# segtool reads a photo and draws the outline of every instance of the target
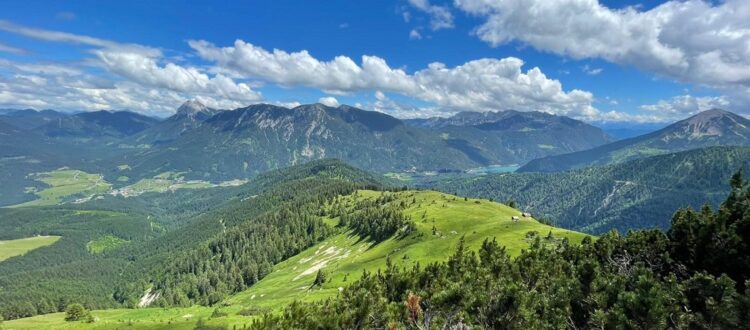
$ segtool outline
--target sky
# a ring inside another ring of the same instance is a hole
[[[0,108],[54,109],[64,111],[128,110],[159,117],[170,116],[183,101],[193,98],[213,108],[232,109],[258,103],[270,103],[289,107],[317,102],[332,106],[346,104],[405,118],[447,116],[460,111],[541,111],[593,122],[669,122],[715,107],[750,116],[750,0],[710,1],[485,0],[231,1],[65,1],[8,0],[0,2]]]

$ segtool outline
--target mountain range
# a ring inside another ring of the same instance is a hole
[[[601,130],[576,120],[539,113],[526,113],[513,111],[486,113],[462,113],[442,120],[451,124],[419,125],[414,121],[403,121],[382,113],[363,110],[348,106],[328,107],[321,104],[302,105],[292,109],[266,104],[258,104],[234,110],[213,110],[196,101],[187,101],[170,118],[159,120],[124,111],[115,112],[101,111],[69,115],[52,111],[34,112],[24,111],[1,116],[1,120],[44,138],[58,140],[62,143],[88,144],[91,149],[103,145],[117,145],[118,155],[107,149],[111,163],[129,164],[136,172],[148,176],[170,170],[186,172],[189,177],[213,179],[244,178],[271,169],[323,158],[338,158],[365,169],[381,172],[412,170],[460,170],[496,164],[522,164],[534,158],[590,148],[612,140]]]
[[[717,109],[713,109],[702,112],[684,120],[679,121],[664,128],[651,133],[614,142],[590,149],[571,153],[549,156],[534,160],[519,168],[518,172],[553,172],[593,166],[607,165],[650,156],[710,146],[737,146],[750,145],[750,120],[733,113]]]
[[[383,113],[367,111],[348,106],[328,107],[321,104],[304,105],[291,109],[265,104],[260,104],[230,111],[215,111],[190,102],[179,109],[177,114],[129,139],[137,144],[154,143],[160,146],[127,155],[123,162],[131,163],[136,172],[156,173],[166,166],[189,172],[195,177],[226,178],[247,177],[266,170],[323,158],[337,158],[362,168],[379,172],[418,170],[459,170],[495,164],[522,163],[538,156],[588,148],[607,142],[609,138],[599,130],[572,119],[539,114],[510,113],[486,120],[479,126],[451,126],[440,130],[414,126]],[[593,136],[571,133],[583,128],[594,131]],[[574,137],[565,140],[564,135]]]
[[[173,116],[161,120],[125,111],[104,111],[70,114],[49,110],[41,111],[26,110],[12,111],[0,116],[4,148],[0,167],[6,170],[0,181],[7,189],[0,194],[0,204],[13,204],[34,199],[26,187],[45,187],[29,175],[66,167],[104,175],[105,180],[118,187],[167,173],[178,173],[186,179],[215,182],[250,178],[265,171],[325,158],[337,158],[362,169],[383,173],[393,172],[462,171],[492,165],[526,164],[518,172],[555,171],[614,163],[660,154],[715,145],[748,145],[748,119],[720,110],[710,110],[646,135],[617,141],[597,127],[566,117],[537,112],[502,111],[481,113],[462,112],[447,118],[438,118],[401,120],[380,112],[367,111],[348,106],[330,107],[320,104],[301,105],[292,109],[268,104],[257,104],[233,110],[212,109],[196,101],[188,101],[177,109]],[[127,167],[127,174],[118,169]]]
[[[543,112],[523,112],[508,110],[496,112],[461,112],[447,118],[437,117],[426,119],[418,119],[406,120],[405,123],[417,127],[424,127],[439,133],[452,145],[470,150],[480,162],[496,164],[524,164],[530,160],[549,155],[554,155],[589,149],[615,140],[599,128],[568,117],[551,115]]]

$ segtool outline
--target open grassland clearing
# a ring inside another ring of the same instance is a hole
[[[9,258],[22,255],[32,250],[46,246],[52,245],[60,239],[60,236],[34,236],[36,237],[23,238],[21,239],[0,241],[0,262]]]
[[[48,187],[39,190],[35,189],[31,191],[38,196],[38,199],[17,205],[19,207],[55,205],[75,197],[84,198],[108,192],[111,188],[111,184],[104,180],[103,175],[88,173],[79,170],[63,168],[54,171],[41,173],[32,174],[33,178],[38,181],[45,183]]]

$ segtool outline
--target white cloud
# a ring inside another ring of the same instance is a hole
[[[601,58],[615,63],[631,65],[675,80],[701,84],[709,86],[750,85],[750,2],[746,0],[728,0],[715,3],[698,0],[669,1],[646,11],[631,7],[620,9],[611,9],[594,0],[454,0],[455,5],[466,12],[483,17],[486,21],[474,31],[483,40],[493,45],[500,45],[516,40],[542,50],[578,59],[587,58]]]
[[[288,52],[277,49],[270,51],[238,39],[231,47],[218,47],[205,41],[189,41],[190,46],[204,59],[216,63],[214,71],[247,79],[257,79],[286,86],[301,86],[318,88],[330,93],[347,93],[365,91],[393,92],[431,103],[445,111],[468,110],[478,111],[512,109],[542,111],[585,118],[597,115],[598,111],[592,106],[593,98],[591,93],[579,90],[564,91],[560,82],[549,78],[537,67],[523,72],[524,61],[516,58],[474,60],[452,68],[437,62],[411,74],[402,69],[391,68],[384,59],[374,56],[363,56],[360,64],[345,56],[338,56],[329,61],[322,61],[315,58],[306,51]]]
[[[409,4],[418,10],[427,14],[430,18],[430,25],[432,30],[437,30],[449,28],[454,28],[454,18],[449,8],[445,6],[431,5],[428,0],[408,0]],[[408,21],[405,16],[405,20]]]
[[[0,43],[0,53],[8,53],[18,55],[22,55],[27,53],[27,51],[23,49],[15,47],[10,46],[2,43]]]
[[[702,111],[716,108],[727,109],[732,103],[724,96],[709,96],[697,97],[687,94],[686,95],[676,96],[668,100],[661,100],[654,104],[640,106],[643,110],[657,113],[662,116],[673,119],[679,119]]]
[[[134,44],[123,44],[107,40],[62,32],[37,29],[19,26],[6,21],[0,21],[0,29],[32,38],[50,41],[79,44],[93,47],[89,51],[95,58],[85,59],[85,63],[103,68],[109,75],[93,75],[74,67],[50,63],[18,63],[0,59],[0,66],[11,70],[15,76],[0,76],[4,90],[0,98],[0,106],[47,107],[66,110],[129,109],[143,112],[161,114],[171,112],[186,99],[196,99],[209,106],[219,108],[238,107],[261,100],[262,96],[245,83],[240,83],[222,74],[210,75],[202,69],[180,65],[164,60],[161,51],[155,48]]]
[[[368,109],[385,113],[396,117],[405,119],[418,118],[425,118],[439,116],[446,116],[451,115],[455,112],[448,112],[432,107],[417,107],[412,105],[394,101],[388,97],[381,91],[377,91],[374,93],[375,99],[374,103],[357,104],[357,107]]]
[[[318,103],[320,103],[329,107],[337,107],[340,105],[338,101],[335,97],[331,97],[329,96],[327,97],[321,97],[318,101]]]
[[[8,21],[0,20],[0,29],[9,32],[40,40],[78,44],[99,47],[108,49],[142,54],[146,56],[155,57],[161,56],[160,49],[134,44],[125,44],[97,38],[63,32],[39,29],[31,28],[14,24]]]
[[[600,74],[603,70],[602,68],[594,68],[586,64],[581,69],[582,71],[588,75],[596,75]]]
[[[194,98],[211,107],[224,109],[241,107],[247,104],[227,99],[201,94],[187,94],[165,89],[146,87],[140,84],[126,81],[112,83],[87,74],[74,75],[66,74],[52,74],[19,73],[7,76],[0,74],[0,106],[14,108],[27,108],[67,110],[71,111],[114,110],[128,109],[150,115],[165,116],[173,113],[176,107],[187,99]]]
[[[173,63],[167,63],[160,67],[154,59],[138,54],[104,50],[96,50],[94,52],[105,68],[111,72],[145,86],[168,89],[179,92],[214,95],[216,97],[248,102],[256,101],[261,99],[260,94],[252,90],[246,83],[235,83],[232,79],[220,74],[210,77],[196,68],[179,66]]]
[[[412,29],[409,34],[409,38],[413,40],[418,40],[422,39],[422,35],[420,34],[418,30],[414,29]]]
[[[17,63],[8,60],[0,59],[0,67],[7,68],[22,72],[38,74],[63,75],[81,75],[82,71],[73,67],[54,64],[32,63]]]
[[[373,56],[363,56],[361,65],[354,62],[351,58],[344,56],[338,56],[329,62],[321,61],[313,57],[306,50],[290,53],[275,48],[272,52],[237,39],[232,47],[217,47],[206,41],[192,41],[188,43],[204,59],[215,62],[217,72],[230,74],[239,77],[256,78],[286,86],[296,86],[300,85],[314,87],[337,94],[369,89],[400,90],[413,88],[405,71],[400,69],[391,69],[383,59]]]
[[[273,101],[272,104],[283,107],[291,109],[299,106],[303,104],[297,101],[284,102],[280,101]]]
[[[403,20],[407,23],[409,23],[411,20],[411,13],[408,11],[405,10],[401,12]]]

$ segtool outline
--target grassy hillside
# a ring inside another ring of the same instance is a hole
[[[455,251],[460,237],[464,237],[469,249],[477,249],[485,239],[495,237],[513,256],[528,247],[531,240],[526,237],[528,232],[535,231],[541,235],[547,235],[551,230],[553,237],[566,238],[575,243],[579,242],[585,235],[544,225],[531,218],[524,218],[515,223],[510,217],[520,215],[519,211],[498,203],[475,199],[468,199],[432,191],[406,191],[395,193],[396,199],[390,203],[410,205],[403,210],[415,223],[416,231],[403,238],[393,237],[378,243],[370,241],[350,231],[340,233],[275,266],[272,273],[251,288],[227,300],[230,304],[263,309],[276,309],[284,306],[294,300],[311,300],[335,296],[340,287],[346,286],[361,276],[363,271],[374,272],[385,267],[387,257],[396,265],[410,268],[417,263],[423,265],[444,260]],[[360,191],[355,195],[343,197],[340,202],[351,205],[360,199],[376,199],[382,192],[370,191]],[[328,280],[320,287],[311,287],[318,271],[322,269]],[[337,219],[329,219],[329,223],[336,223]]]
[[[53,244],[60,239],[60,236],[38,236],[34,237],[11,240],[0,241],[0,261],[2,261],[12,257],[22,255],[32,250]]]
[[[52,313],[29,318],[19,319],[5,322],[2,329],[6,330],[21,329],[64,329],[68,330],[85,329],[107,330],[116,329],[167,329],[190,330],[194,329],[198,321],[202,319],[209,325],[232,327],[236,325],[238,329],[251,323],[251,319],[245,316],[229,315],[211,319],[214,308],[199,306],[176,308],[117,309],[91,311],[95,319],[95,323],[75,322],[65,322],[65,313]]]
[[[327,224],[341,230],[325,240],[274,266],[272,272],[249,289],[229,297],[213,307],[124,309],[93,311],[97,321],[93,324],[65,322],[62,312],[5,322],[8,329],[44,328],[83,329],[108,329],[191,328],[202,318],[207,324],[241,328],[263,312],[277,312],[294,300],[310,301],[334,297],[340,289],[356,281],[364,271],[373,272],[385,268],[388,257],[394,265],[411,268],[416,262],[422,265],[444,261],[454,252],[462,236],[468,248],[475,251],[484,239],[493,237],[513,255],[517,255],[533,241],[528,232],[537,232],[542,238],[552,233],[551,239],[543,240],[552,246],[565,238],[574,243],[580,242],[586,235],[544,225],[531,218],[523,218],[515,223],[510,217],[520,215],[519,211],[504,205],[486,200],[469,199],[432,191],[379,192],[368,190],[360,190],[352,194],[339,197],[324,206],[322,213]],[[406,235],[398,235],[376,242],[345,227],[338,226],[340,218],[330,216],[337,207],[349,208],[367,200],[375,200],[383,195],[390,195],[388,205],[402,205],[404,214],[413,220],[415,229]],[[322,270],[327,279],[321,286],[313,286],[318,270]]]

